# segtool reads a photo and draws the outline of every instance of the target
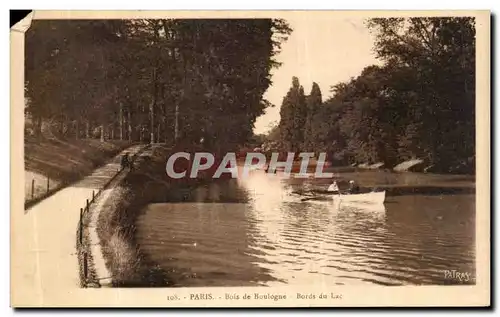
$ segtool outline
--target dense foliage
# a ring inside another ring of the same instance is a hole
[[[288,151],[304,150],[309,151],[327,151],[332,159],[340,163],[373,163],[381,161],[389,165],[411,158],[425,159],[437,171],[473,171],[475,162],[475,22],[473,18],[455,17],[451,18],[380,18],[367,20],[367,25],[374,33],[376,38],[374,49],[379,59],[383,62],[381,66],[367,66],[357,78],[332,86],[333,97],[321,104],[321,92],[315,83],[309,97],[304,97],[298,78],[293,79],[292,87],[283,100],[279,130],[282,149]]]
[[[174,139],[184,143],[195,143],[203,138],[205,146],[218,149],[245,142],[253,136],[253,123],[269,104],[262,96],[271,83],[270,70],[280,64],[273,58],[291,30],[285,21],[272,19],[216,20],[156,20],[34,20],[26,36],[26,111],[32,122],[31,135],[38,136],[45,132],[58,137],[97,137],[173,143]]]

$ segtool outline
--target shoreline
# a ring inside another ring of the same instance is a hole
[[[146,205],[154,203],[167,203],[176,199],[174,194],[190,189],[191,185],[196,185],[197,180],[175,183],[168,179],[165,173],[158,173],[164,170],[165,158],[169,150],[151,148],[146,150],[137,158],[134,170],[126,175],[113,192],[103,204],[96,221],[96,232],[101,244],[103,261],[112,278],[109,283],[109,287],[176,287],[176,277],[178,273],[167,267],[161,267],[152,261],[148,257],[141,249],[136,237],[136,220],[144,211]],[[408,186],[401,184],[387,184],[387,188],[393,196],[408,195],[463,194],[475,194],[475,187],[453,184],[449,188],[428,184]],[[427,175],[437,179],[440,175],[410,172],[399,173],[393,172],[392,175]],[[357,174],[362,175],[369,171],[357,169],[353,172],[346,172],[346,174]],[[464,175],[459,175],[451,178],[464,177]],[[377,174],[376,169],[370,172]]]
[[[112,274],[108,269],[106,265],[97,231],[97,224],[102,210],[109,200],[112,198],[113,194],[120,190],[121,184],[130,171],[119,170],[101,190],[93,200],[89,203],[89,210],[83,213],[82,224],[77,230],[77,248],[80,277],[80,283],[82,287],[110,287]],[[137,148],[135,153],[131,151],[134,157],[144,151],[147,147],[147,144],[142,147]],[[78,240],[81,234],[82,240],[80,244]],[[83,228],[83,232],[79,231]]]
[[[103,261],[110,276],[109,287],[176,287],[175,279],[176,273],[174,269],[163,269],[152,261],[141,250],[136,239],[136,219],[143,213],[145,205],[156,202],[167,202],[172,199],[171,192],[176,191],[189,190],[194,186],[198,185],[200,180],[190,180],[173,184],[166,174],[158,176],[158,170],[164,170],[165,158],[170,149],[154,146],[145,150],[137,157],[133,171],[127,173],[102,205],[96,220],[96,232],[99,240]]]
[[[152,263],[141,251],[135,237],[136,226],[135,221],[140,214],[143,206],[150,200],[152,191],[149,186],[153,185],[147,172],[151,167],[151,160],[154,150],[150,148],[143,151],[136,159],[134,170],[127,173],[102,205],[96,220],[95,231],[99,240],[102,257],[110,277],[108,286],[113,287],[167,287],[172,285],[167,272]],[[165,184],[163,189],[167,189],[169,185]],[[155,188],[159,184],[155,182]],[[141,191],[137,184],[140,184]]]

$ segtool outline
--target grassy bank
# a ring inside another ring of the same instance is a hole
[[[76,181],[89,174],[96,168],[104,163],[122,150],[131,144],[127,141],[119,141],[115,140],[102,142],[95,139],[70,140],[41,138],[43,139],[27,138],[25,141],[24,155],[25,169],[25,204],[31,204],[51,194],[73,182]]]
[[[169,273],[156,266],[142,253],[135,240],[135,221],[145,204],[157,199],[161,199],[162,193],[167,193],[171,186],[163,173],[167,149],[154,149],[146,152],[137,159],[134,170],[129,173],[121,184],[115,189],[113,194],[105,203],[101,210],[97,224],[97,229],[106,265],[112,276],[112,284],[116,287],[157,287],[174,286],[173,282],[168,278]]]
[[[78,257],[77,255],[79,266],[80,287],[95,288],[101,287],[100,286],[95,268],[93,259],[92,254],[90,251],[91,246],[91,242],[88,230],[86,230],[90,223],[90,212],[85,212],[82,221],[82,226],[78,225],[76,233],[76,246]],[[85,266],[88,266],[85,273]],[[81,243],[80,240],[80,235],[81,237]],[[83,229],[83,231],[79,230]]]

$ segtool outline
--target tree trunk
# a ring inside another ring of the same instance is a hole
[[[123,139],[123,109],[123,105],[120,101],[119,118],[119,125],[120,141],[124,140]]]
[[[86,138],[89,139],[90,137],[90,125],[88,120],[86,123],[86,132],[85,130]]]
[[[151,144],[154,143],[154,103],[153,101],[150,105],[150,142]]]
[[[77,118],[76,122],[75,131],[75,135],[77,141],[79,138],[79,121]]]
[[[101,134],[100,136],[101,142],[104,142],[105,138],[104,136],[105,130],[104,132],[104,127],[102,124],[100,127]]]
[[[41,138],[42,134],[42,118],[41,116],[37,116],[36,119],[36,123],[35,132],[34,130],[35,135],[39,138]]]
[[[114,126],[112,126],[110,127],[111,131],[111,139],[114,140],[114,129],[115,131]]]
[[[167,125],[165,125],[165,128],[164,139],[166,145],[167,143],[168,139],[167,141],[168,133]]]
[[[152,98],[149,109],[150,111],[150,144],[154,143],[154,109],[156,102],[156,98],[157,90],[156,85],[157,85],[156,81],[157,81],[156,71],[156,67],[154,67],[152,76],[153,80],[153,93]]]
[[[131,115],[129,110],[128,113],[128,139],[131,143],[132,139],[132,132]]]
[[[176,102],[175,111],[175,119],[174,136],[174,141],[178,141],[177,140],[179,136],[179,117],[179,106],[178,102]]]
[[[156,138],[157,142],[160,142],[160,129],[161,125],[162,124],[158,123],[157,130],[157,136]]]

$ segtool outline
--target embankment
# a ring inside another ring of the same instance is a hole
[[[168,196],[172,186],[165,173],[165,159],[169,153],[168,149],[157,147],[153,147],[140,155],[136,161],[134,168],[114,191],[112,196],[103,204],[97,223],[97,231],[100,241],[103,255],[107,268],[111,274],[112,285],[116,287],[156,287],[175,286],[173,281],[169,277],[169,273],[154,264],[142,253],[135,240],[135,234],[136,230],[135,221],[143,207],[150,202],[159,201],[168,201]],[[191,186],[186,183],[182,185],[176,183],[176,186]]]
[[[25,207],[29,207],[59,190],[91,173],[97,168],[109,160],[126,147],[130,146],[130,142],[114,140],[102,142],[96,139],[69,140],[59,139],[33,139],[27,138],[25,141],[25,152],[24,156],[25,166]]]
[[[79,265],[80,283],[81,287],[97,287],[109,285],[109,274],[103,260],[96,228],[97,219],[102,206],[114,192],[115,188],[124,178],[127,174],[129,170],[120,169],[120,159],[124,153],[128,153],[133,159],[145,149],[148,145],[136,145],[127,148],[101,168],[94,171],[93,176],[88,177],[79,182],[80,186],[87,183],[88,196],[84,196],[82,200],[87,198],[83,206],[80,210],[80,220],[78,224],[76,245]]]

